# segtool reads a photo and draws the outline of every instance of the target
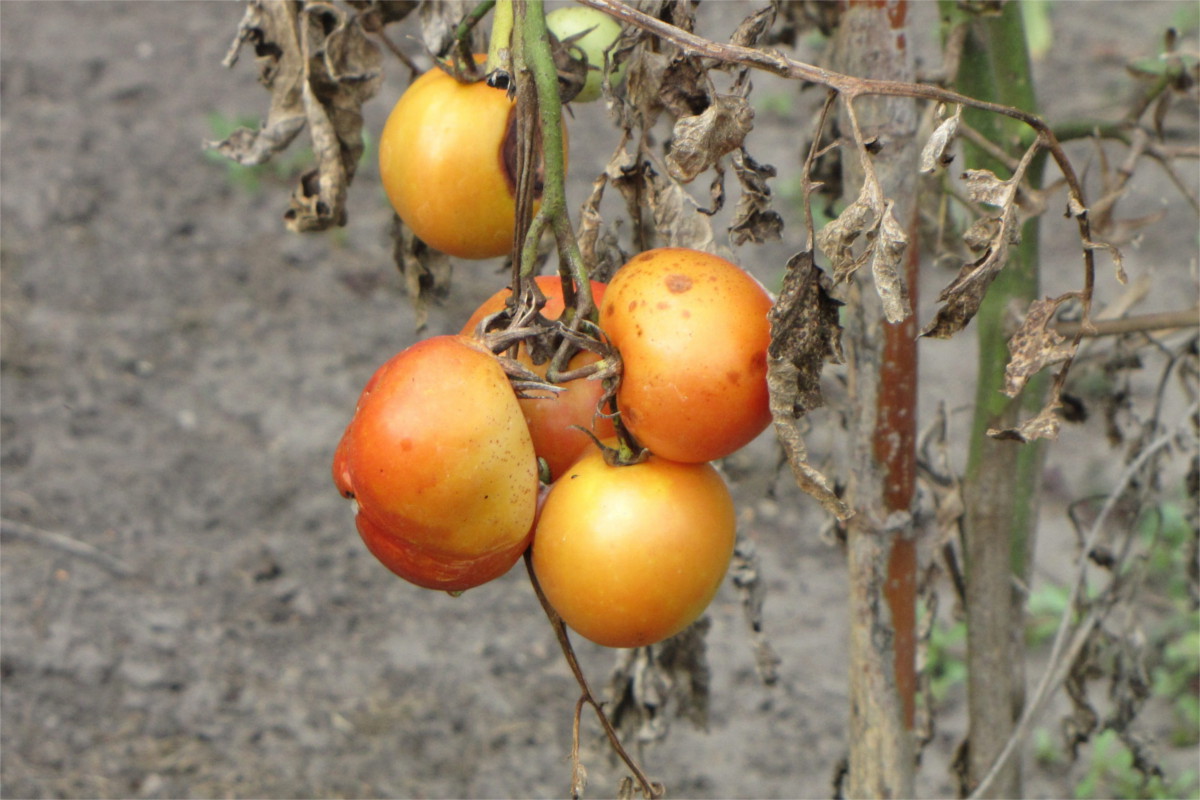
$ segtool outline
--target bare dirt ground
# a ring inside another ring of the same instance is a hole
[[[369,161],[352,189],[351,225],[333,234],[302,237],[284,232],[280,219],[292,177],[267,170],[249,182],[204,155],[201,142],[217,137],[211,120],[259,116],[267,102],[249,63],[227,72],[220,65],[243,9],[236,3],[0,3],[3,361],[0,383],[4,519],[71,536],[118,561],[107,567],[43,544],[6,536],[2,564],[0,791],[5,797],[542,797],[567,793],[571,714],[577,691],[521,570],[455,599],[398,582],[366,553],[328,474],[332,450],[363,383],[377,365],[415,339],[413,316],[390,261],[386,205]],[[647,769],[677,797],[828,797],[835,764],[846,750],[845,571],[840,550],[820,537],[822,514],[782,478],[769,499],[776,450],[765,436],[728,465],[747,528],[764,558],[767,630],[782,661],[778,685],[761,685],[737,595],[726,586],[711,610],[712,707],[707,733],[679,723],[666,742],[645,750]],[[1059,3],[1053,5],[1057,43],[1039,67],[1047,116],[1115,116],[1129,86],[1122,62],[1152,49],[1182,3]],[[1195,217],[1161,174],[1149,174],[1127,200],[1129,216],[1165,207],[1167,219],[1126,255],[1129,273],[1156,281],[1144,308],[1171,307],[1194,289]],[[1045,510],[1050,564],[1072,558],[1060,518],[1063,501],[1111,473],[1111,456],[1095,428],[1075,427],[1052,459],[1054,485]],[[969,404],[970,340],[925,348],[922,407]],[[459,265],[451,300],[431,313],[428,334],[449,332],[505,280],[485,266]],[[961,733],[961,698],[949,701],[920,782],[927,797],[953,792],[944,764]],[[584,145],[604,110],[592,105],[572,123],[577,199],[613,144]],[[759,116],[757,158],[793,166],[801,133],[766,109]],[[739,253],[747,267],[769,282],[800,243],[797,225],[782,244]],[[620,773],[589,733],[585,754],[593,797],[612,794]],[[1059,264],[1047,292],[1076,285],[1079,259],[1066,231],[1046,234]],[[1029,791],[1040,796],[1070,795],[1072,775],[1033,773]],[[579,643],[585,670],[601,685],[612,663],[611,652]],[[394,68],[367,121],[375,132],[404,81]],[[831,445],[819,419],[810,445],[818,455]],[[1101,296],[1118,292],[1106,272]]]

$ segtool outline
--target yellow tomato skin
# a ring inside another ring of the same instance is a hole
[[[770,331],[767,314],[773,304],[769,294],[753,277],[727,260],[711,254],[684,248],[661,248],[640,253],[615,272],[600,308],[600,324],[622,356],[623,374],[617,398],[622,420],[641,443],[662,457],[686,463],[701,463],[729,455],[756,437],[771,422],[766,370]]]
[[[514,191],[504,165],[503,144],[511,124],[513,104],[504,91],[483,83],[461,84],[437,66],[415,80],[396,103],[384,127],[379,144],[381,178],[388,197],[401,219],[427,244],[450,255],[468,259],[483,259],[507,254],[512,247],[515,212]]]
[[[574,425],[590,431],[598,438],[605,439],[615,435],[612,419],[595,413],[604,390],[602,382],[581,378],[563,384],[563,390],[553,397],[523,398],[519,399],[538,457],[546,459],[552,481],[562,474],[587,448],[593,439]],[[544,275],[535,277],[535,281],[547,300],[541,312],[547,319],[558,320],[565,308],[560,277]],[[484,301],[463,326],[461,334],[470,334],[485,317],[503,310],[512,290],[505,288]],[[540,377],[545,378],[550,362],[535,365],[523,343],[518,349],[518,360]],[[568,370],[575,370],[596,362],[600,357],[593,352],[581,351],[569,361]],[[595,303],[600,303],[607,285],[592,280],[591,289]]]
[[[611,647],[634,647],[652,644],[678,633],[703,613],[719,588],[731,560],[736,534],[734,505],[724,481],[710,464],[681,464],[654,456],[637,465],[617,467],[607,465],[598,449],[594,447],[553,484],[538,521],[532,547],[532,568],[549,602],[571,628],[595,643]]]
[[[338,489],[358,503],[358,529],[369,549],[396,574],[426,588],[459,590],[478,585],[507,571],[528,545],[537,504],[538,484],[536,460],[531,439],[509,381],[493,355],[464,336],[438,336],[417,343],[385,363],[369,381],[334,457],[333,476]]]

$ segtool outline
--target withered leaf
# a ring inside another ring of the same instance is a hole
[[[638,163],[633,155],[622,145],[605,168],[608,179],[623,195],[632,218],[648,233],[646,246],[677,246],[712,252],[714,248],[714,236],[707,217],[697,213],[696,203],[679,184],[658,174],[648,160]],[[648,207],[653,219],[651,226],[641,220],[644,207]]]
[[[771,27],[775,20],[778,8],[778,3],[771,3],[747,16],[738,26],[731,37],[730,43],[736,46],[747,47],[754,47]]]
[[[741,185],[742,192],[734,211],[729,231],[731,241],[737,246],[749,241],[760,243],[781,238],[783,218],[771,208],[771,191],[767,183],[768,179],[774,178],[777,172],[773,166],[756,162],[743,148],[733,158],[734,171]]]
[[[806,449],[799,429],[798,418],[823,403],[819,382],[821,370],[827,361],[837,363],[842,362],[841,329],[838,319],[839,303],[828,292],[825,275],[816,265],[811,251],[802,251],[789,260],[780,296],[768,316],[771,327],[771,342],[768,349],[768,383],[772,416],[776,433],[784,449],[798,486],[839,519],[847,519],[852,512],[834,492],[828,479],[808,462]]]
[[[1025,318],[1018,330],[1009,341],[1010,360],[1006,368],[1004,393],[1010,397],[1016,397],[1022,390],[1030,378],[1049,365],[1060,362],[1073,355],[1075,349],[1073,344],[1055,331],[1050,323],[1061,304],[1076,297],[1073,293],[1054,299],[1037,300],[1031,303]]]
[[[258,133],[241,129],[224,142],[209,146],[245,165],[260,164],[288,145],[304,126],[308,125],[317,166],[301,176],[284,217],[287,227],[294,231],[314,231],[346,223],[345,195],[363,150],[361,106],[377,92],[382,78],[382,59],[377,47],[367,39],[357,15],[329,2],[288,3],[251,0],[225,64],[232,66],[243,43],[253,43],[258,57],[261,81],[273,94],[266,123]]]
[[[364,29],[369,32],[377,32],[387,25],[405,18],[420,5],[419,0],[346,0],[347,4],[359,11],[359,17]]]
[[[1010,204],[1005,210],[985,253],[977,261],[965,263],[955,278],[938,296],[938,301],[942,304],[934,318],[919,335],[935,338],[949,338],[965,327],[977,312],[987,290],[1006,263],[1010,246],[1019,240],[1019,230],[1016,225],[1016,204]]]
[[[459,24],[471,11],[477,3],[473,0],[440,0],[440,2],[421,2],[417,13],[421,24],[421,41],[431,54],[440,59],[446,57],[455,45],[455,35]],[[472,52],[485,52],[487,43],[485,38],[486,32],[483,26],[477,25],[472,31],[471,46]]]
[[[1005,207],[1013,199],[1015,187],[1012,182],[999,179],[992,171],[984,169],[969,169],[963,173],[962,178],[965,182],[969,200],[973,202],[979,202],[998,207]]]
[[[1027,443],[1040,439],[1056,440],[1062,422],[1061,418],[1056,412],[1060,405],[1056,402],[1051,402],[1034,417],[1027,420],[1015,428],[999,429],[992,428],[987,431],[987,436],[1000,440],[1010,440]]]
[[[701,114],[678,119],[674,125],[671,146],[666,158],[668,172],[677,180],[687,183],[716,163],[721,157],[741,147],[746,136],[753,127],[754,112],[745,98],[731,95],[718,95],[713,103]]]
[[[581,208],[580,221],[577,231],[577,239],[584,264],[591,278],[606,283],[615,272],[627,259],[621,250],[615,233],[605,227],[599,208],[608,180],[608,173],[601,173],[593,183],[591,193]]]
[[[677,54],[664,68],[658,90],[658,97],[663,106],[676,118],[698,115],[705,111],[711,102],[709,97],[707,76],[698,58],[681,54]]]
[[[416,320],[416,331],[420,332],[427,324],[429,303],[442,300],[449,295],[452,270],[450,258],[444,254],[429,247],[412,233],[397,216],[393,215],[391,234],[393,245],[393,259],[403,278],[405,288],[413,308]]]
[[[617,729],[641,742],[658,740],[666,736],[673,718],[684,718],[700,729],[707,728],[711,674],[708,666],[706,637],[712,623],[708,616],[704,616],[678,634],[655,645],[634,648],[622,651],[610,675],[607,690],[610,703],[606,704],[611,722]]]
[[[894,216],[894,201],[888,200],[872,245],[871,267],[876,290],[881,299],[886,319],[892,323],[897,323],[907,318],[911,313],[908,290],[903,276],[904,260],[909,238]]]
[[[865,262],[869,254],[865,252],[856,256],[853,250],[855,241],[876,228],[882,209],[876,208],[873,200],[864,191],[834,219],[825,224],[817,235],[817,245],[830,261],[833,271],[833,278],[836,283],[846,282]]]
[[[951,149],[957,136],[958,129],[961,121],[962,106],[957,106],[954,114],[940,123],[931,135],[922,150],[919,161],[919,170],[923,173],[932,173],[939,167],[943,167],[949,164],[953,159]]]
[[[367,39],[356,18],[329,2],[308,2],[301,15],[302,52],[307,55],[305,80],[302,89],[302,99],[309,126],[317,168],[302,177],[292,196],[290,206],[283,219],[290,230],[301,232],[317,231],[346,224],[345,198],[364,148],[362,137],[362,104],[376,93],[382,80],[382,57],[377,47]]]
[[[297,9],[296,4],[255,0],[248,3],[233,43],[223,62],[226,67],[233,67],[237,62],[242,47],[248,43],[254,47],[259,73],[259,80],[271,93],[271,103],[266,120],[259,130],[240,128],[224,141],[207,143],[208,147],[244,166],[252,166],[265,163],[276,153],[288,147],[306,123],[302,94],[304,64],[299,42]]]

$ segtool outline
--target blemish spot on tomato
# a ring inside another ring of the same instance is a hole
[[[655,306],[660,310],[665,310],[669,308],[669,304],[664,301],[659,301]]]
[[[674,294],[678,294],[687,292],[692,288],[693,282],[691,278],[685,275],[676,273],[668,276],[665,280],[666,285],[669,291]]]
[[[690,310],[684,309],[682,312],[682,317],[686,319],[691,317],[691,313]]]
[[[402,450],[407,452],[413,450],[413,441],[409,438],[405,438],[401,440],[400,445]]]
[[[758,351],[751,356],[750,363],[751,369],[755,371],[765,371],[766,367],[766,351]]]
[[[741,377],[739,373],[733,370],[729,370],[726,374],[726,378],[728,382],[736,386],[736,385],[740,384],[740,379]]]
[[[634,301],[630,301],[628,308],[629,311],[632,312],[636,309],[637,305],[637,300],[632,300]]]

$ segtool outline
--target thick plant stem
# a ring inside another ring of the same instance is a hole
[[[1038,296],[1038,224],[1032,219],[1022,230],[1022,242],[1011,250],[1010,261],[991,286],[975,320],[979,346],[975,412],[964,492],[966,510],[963,527],[968,637],[968,699],[969,723],[963,792],[971,791],[1001,751],[1020,716],[1024,701],[1024,606],[1036,525],[1037,499],[1044,449],[1039,443],[1020,445],[987,437],[988,428],[1012,427],[1041,408],[1046,386],[1045,377],[1033,380],[1015,401],[1002,395],[1011,309],[1022,309]],[[999,16],[963,21],[968,27],[956,88],[965,94],[1035,112],[1036,106],[1021,11],[1017,4],[1007,4]],[[997,116],[967,108],[964,121],[1015,157],[1029,141],[1029,129]],[[1021,796],[1020,762],[1014,759],[994,786],[994,797]],[[1006,178],[1006,168],[981,148],[965,144],[966,167],[990,169]],[[1030,167],[1030,181],[1040,183],[1042,158]],[[953,15],[952,3],[943,3],[943,9]]]
[[[914,780],[915,612],[917,563],[911,512],[915,486],[916,394],[916,320],[911,316],[898,323],[886,323],[876,286],[863,270],[855,279],[844,322],[852,395],[857,404],[850,431],[853,452],[852,477],[847,496],[856,511],[847,526],[851,623],[850,662],[850,751],[847,794],[854,797],[912,797]],[[882,196],[896,201],[895,213],[911,238],[903,268],[911,296],[917,282],[915,180],[917,155],[915,102],[902,98],[844,98],[842,128],[853,130],[857,156],[847,148],[843,155],[848,193],[853,196],[865,180],[875,180]],[[912,64],[905,46],[906,0],[848,2],[834,41],[835,65],[851,75],[898,80],[911,80]],[[876,156],[866,156],[866,139],[889,142]]]

